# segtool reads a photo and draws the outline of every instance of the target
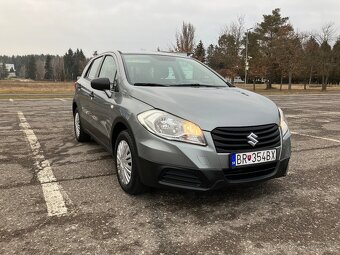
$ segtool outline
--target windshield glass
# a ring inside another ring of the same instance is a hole
[[[227,83],[213,72],[195,60],[178,56],[149,55],[145,54],[122,54],[128,79],[131,84],[138,86],[220,86],[227,87]]]

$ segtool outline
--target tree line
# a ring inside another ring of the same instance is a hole
[[[273,10],[270,15],[263,15],[263,20],[252,28],[245,29],[243,17],[223,28],[216,44],[210,44],[206,49],[201,40],[196,44],[195,41],[195,27],[190,23],[183,22],[181,29],[175,36],[175,44],[170,50],[174,52],[191,52],[195,58],[205,63],[225,77],[230,78],[232,82],[236,77],[240,77],[247,82],[253,83],[255,88],[255,83],[266,83],[268,89],[271,88],[273,83],[281,84],[280,89],[283,83],[287,83],[290,90],[293,83],[302,83],[306,89],[307,84],[322,84],[322,90],[326,90],[328,84],[339,84],[340,80],[340,37],[336,37],[334,25],[331,23],[322,26],[319,32],[299,32],[295,31],[288,18],[281,15],[279,7]]]
[[[7,63],[14,64],[16,69],[15,72],[17,77],[19,78],[37,80],[64,81],[76,80],[78,75],[80,75],[88,60],[81,49],[74,50],[70,49],[62,56],[56,55],[36,55],[14,56],[9,57],[4,55],[0,57],[0,63]],[[6,78],[8,74],[5,67],[1,66],[0,69],[0,79]]]
[[[317,32],[297,32],[289,21],[289,17],[282,17],[279,7],[267,15],[263,15],[262,20],[251,28],[245,28],[243,18],[240,18],[223,28],[216,43],[205,47],[201,39],[196,44],[196,30],[193,24],[183,22],[181,29],[175,35],[175,42],[169,51],[176,52],[193,53],[193,57],[205,63],[225,77],[229,78],[233,82],[235,78],[240,77],[247,83],[253,83],[255,88],[255,83],[267,83],[267,88],[271,88],[274,83],[282,84],[287,83],[290,90],[293,83],[303,83],[305,88],[309,84],[322,84],[322,90],[326,90],[328,84],[340,84],[340,37],[336,35],[334,25],[330,23],[325,25]],[[53,80],[58,81],[75,80],[82,71],[88,60],[81,49],[69,49],[63,56],[51,55],[0,56],[0,63],[10,63],[15,65],[16,76],[20,78],[27,78],[35,80]],[[0,79],[7,76],[6,68],[0,64]]]

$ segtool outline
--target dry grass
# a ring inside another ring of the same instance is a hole
[[[74,94],[74,82],[49,82],[41,81],[19,80],[0,80],[0,94],[14,94],[12,95],[19,94],[50,94],[54,95],[61,94]]]
[[[47,82],[43,81],[21,80],[0,80],[0,99],[9,98],[23,98],[64,97],[69,97],[73,96],[74,92],[74,82]],[[262,94],[283,94],[306,93],[321,93],[321,85],[315,85],[307,86],[307,90],[304,90],[304,86],[300,84],[292,84],[292,90],[288,90],[288,85],[284,84],[280,92],[280,84],[273,84],[273,89],[267,90],[265,84],[256,84],[255,92]],[[327,91],[323,93],[340,92],[340,85],[335,85],[333,86],[328,86]],[[253,84],[236,84],[237,87],[243,88],[253,91]]]
[[[306,90],[304,90],[304,85],[302,84],[292,84],[292,89],[288,91],[288,84],[283,84],[282,89],[281,91],[280,88],[280,84],[274,84],[272,85],[272,89],[267,90],[265,84],[256,84],[255,87],[255,92],[263,94],[272,94],[270,93],[285,94],[306,93],[320,93],[321,91],[321,85],[317,85],[315,84],[311,85],[311,86],[307,85]],[[324,93],[340,92],[340,85],[329,85]],[[236,84],[237,87],[253,91],[253,84]]]

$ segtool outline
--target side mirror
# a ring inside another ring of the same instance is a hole
[[[96,78],[91,81],[91,87],[94,89],[103,91],[106,90],[110,90],[110,80],[107,78]]]

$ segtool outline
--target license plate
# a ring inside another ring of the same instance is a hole
[[[276,149],[271,149],[273,150],[266,150],[253,152],[237,153],[232,153],[231,156],[231,166],[234,167],[240,166],[257,164],[262,163],[274,161],[277,159],[277,153]]]

